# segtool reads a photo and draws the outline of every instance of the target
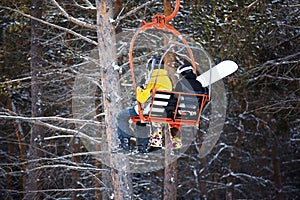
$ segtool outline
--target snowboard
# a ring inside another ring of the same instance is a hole
[[[201,83],[203,87],[206,87],[216,82],[233,73],[238,69],[238,65],[234,62],[229,60],[227,60],[220,63],[213,67],[196,78]]]

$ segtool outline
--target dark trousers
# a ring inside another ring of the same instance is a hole
[[[124,149],[129,150],[130,150],[130,145],[129,143],[132,136],[130,133],[130,129],[129,124],[130,116],[137,116],[139,115],[135,112],[134,107],[129,107],[131,108],[124,109],[119,112],[117,116],[117,120],[118,124],[117,131],[118,137],[121,143],[121,145]],[[149,131],[146,125],[137,125],[136,128],[134,136],[135,137],[137,138],[137,145],[141,147],[141,148],[145,148],[148,146],[149,138]]]

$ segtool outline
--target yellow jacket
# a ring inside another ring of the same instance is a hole
[[[151,79],[147,86],[144,90],[142,88],[138,87],[137,90],[137,101],[139,101],[141,103],[145,103],[148,99],[150,96],[151,91],[154,87],[154,85],[157,90],[167,90],[172,91],[172,83],[170,79],[166,70],[162,69],[156,69],[152,71]]]

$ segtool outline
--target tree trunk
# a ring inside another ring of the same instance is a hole
[[[77,183],[80,182],[80,173],[79,171],[75,169],[76,170],[72,170],[72,189],[78,189],[80,185],[80,184]],[[80,152],[80,140],[78,136],[74,136],[72,139],[71,144],[71,148],[72,154],[76,154],[76,153]],[[75,190],[72,193],[72,200],[76,200],[81,198],[78,197],[78,192]],[[73,155],[72,160],[74,163],[79,163],[81,159],[79,156],[74,156]]]
[[[169,143],[170,145],[170,136],[167,130],[165,129],[164,133],[165,137],[165,161],[164,180],[164,184],[163,199],[166,200],[175,200],[177,196],[177,161],[171,162],[171,149]]]
[[[111,191],[109,187],[111,187],[113,179],[112,178],[110,171],[111,169],[107,166],[103,164],[99,161],[97,160],[95,164],[100,169],[102,169],[102,171],[96,176],[95,181],[95,187],[100,189],[99,190],[96,190],[95,193],[95,200],[105,200],[110,199],[111,195]],[[100,135],[105,135],[106,131],[105,129],[102,129],[98,131],[100,131]],[[101,151],[104,149],[101,149],[101,145],[97,145],[97,147],[96,151]],[[102,188],[105,187],[104,191],[100,188]]]
[[[106,186],[103,184],[103,181],[107,182],[110,183],[112,182],[112,179],[109,172],[109,168],[105,165],[101,163],[97,158],[94,165],[99,169],[103,169],[104,170],[100,172],[95,175],[94,182],[95,186],[93,186],[99,190],[95,190],[95,200],[105,200],[110,198],[110,195],[109,188],[107,188],[104,190],[100,189]],[[106,132],[106,129],[99,129],[99,135],[104,136]],[[96,149],[96,151],[101,151],[101,145],[99,144],[97,144]],[[96,114],[99,115],[100,113],[100,112],[97,108]],[[102,119],[98,119],[102,121],[105,120],[104,118]],[[101,110],[101,114],[103,111],[104,110]],[[102,95],[102,93],[98,95]],[[98,54],[97,57],[98,59]],[[101,103],[100,101],[99,103]]]
[[[276,191],[276,200],[279,200],[284,199],[281,192],[282,188],[281,177],[280,171],[281,173],[280,165],[280,161],[278,157],[278,143],[276,139],[277,138],[275,138],[272,147],[272,156],[271,154],[273,168],[274,172],[274,179]],[[276,136],[272,136],[274,137]]]
[[[23,131],[21,124],[22,123],[18,120],[15,120],[13,123],[15,129],[16,135],[18,141],[18,145],[20,154],[20,160],[22,164],[21,167],[21,168],[24,172],[26,169],[26,163],[25,165],[26,159],[26,148],[23,141],[22,136],[24,136]],[[11,91],[9,91],[10,99],[10,103],[8,106],[14,113],[18,114],[14,101],[12,97]],[[25,187],[24,176],[22,173],[20,176],[20,185],[22,189]],[[23,198],[23,194],[20,194],[20,198],[22,199]],[[14,145],[10,143],[8,145],[13,147]],[[10,149],[9,147],[9,155],[10,155]],[[8,188],[10,184],[7,184],[7,186]],[[13,149],[11,149],[12,151],[13,153]],[[7,189],[11,189],[13,188],[9,188]],[[11,155],[15,155],[13,154],[11,154]]]
[[[37,117],[42,116],[42,103],[41,99],[42,95],[41,74],[42,68],[42,47],[40,44],[40,40],[42,33],[41,25],[38,21],[32,20],[31,23],[31,47],[30,51],[31,61],[30,66],[31,64],[31,113],[32,117]],[[38,165],[39,167],[38,160],[34,162],[29,162],[27,169],[28,170],[26,182],[26,194],[24,198],[29,200],[36,199],[42,199],[38,192],[40,185],[40,174],[39,170],[35,169]],[[41,157],[40,143],[43,137],[43,127],[33,124],[31,130],[31,135],[29,151],[29,161],[36,160]],[[31,0],[31,16],[38,18],[42,18],[43,0]]]
[[[243,132],[239,132],[236,139],[235,144],[235,148],[236,150],[232,157],[230,161],[230,164],[229,169],[233,172],[235,172],[237,168],[238,164],[238,160],[239,154],[238,150],[241,148],[243,135],[244,135]],[[226,199],[231,200],[229,199],[233,199],[235,182],[234,178],[232,178],[230,177],[228,181],[231,183],[229,187],[227,188],[226,193]]]
[[[199,184],[200,182],[201,199],[207,199],[208,195],[207,187],[206,182],[207,181],[203,178],[201,177],[205,177],[208,173],[210,175],[208,176],[210,180],[213,180],[212,174],[208,172],[208,165],[206,157],[202,157],[204,158],[201,158],[197,168],[200,172],[198,176],[197,176]],[[201,146],[203,142],[203,134],[199,131],[197,131],[198,135],[197,133],[197,149],[201,149]],[[197,171],[196,173],[198,173]]]
[[[170,145],[170,134],[167,127],[166,126],[164,130],[165,140],[165,162],[164,181],[164,185],[163,198],[167,200],[176,199],[177,195],[177,161],[176,159],[173,163],[171,160],[171,149],[169,143]],[[171,79],[174,85],[176,79],[174,75],[175,69],[172,65],[173,65],[175,59],[173,54],[169,53],[164,59],[164,63],[165,63],[164,67],[169,73]],[[172,4],[173,0],[164,0],[164,15],[167,16],[171,15],[172,11]],[[168,38],[165,39],[165,44],[169,43],[168,42]]]
[[[168,72],[173,84],[176,83],[177,80],[174,74],[176,73],[175,62],[175,57],[173,53],[171,52],[170,52],[165,56],[164,61],[165,65],[164,66],[165,68]],[[164,0],[164,15],[167,16],[171,15],[172,13],[172,4],[173,0]],[[164,40],[166,46],[167,45],[169,41],[169,37]]]
[[[110,20],[113,16],[113,5],[114,5],[112,0],[97,0],[97,30],[98,40],[99,62],[99,68],[100,68],[102,77],[101,77],[103,92],[103,102],[105,115],[106,131],[106,148],[108,152],[110,152],[111,146],[117,146],[117,124],[116,117],[121,107],[119,101],[120,97],[117,95],[120,94],[119,78],[118,73],[114,70],[114,66],[116,63],[116,56],[115,35],[114,26],[110,22]],[[119,171],[116,169],[122,169],[125,164],[125,169],[128,164],[123,158],[124,157],[113,156],[109,153],[112,168],[111,173],[113,181],[113,185],[114,199],[128,199],[132,197],[132,183],[130,178],[130,174],[128,174],[124,171],[120,170]]]
[[[15,172],[15,169],[13,168],[7,167],[6,170],[7,175],[6,178],[6,189],[9,191],[14,189],[13,186],[13,176],[11,175],[14,170]],[[14,150],[14,143],[9,142],[8,144],[7,142],[7,152],[8,156],[13,158],[14,157],[16,152]],[[10,193],[6,198],[7,200],[11,200],[13,199]],[[8,137],[12,142],[14,138],[12,138],[12,136],[8,136]],[[7,133],[4,134],[7,135]]]

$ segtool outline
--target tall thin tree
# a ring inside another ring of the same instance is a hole
[[[41,23],[35,20],[31,20],[31,44],[30,55],[31,61],[30,60],[31,71],[31,117],[37,117],[42,116],[42,84],[41,80],[42,62],[42,48],[40,39],[42,35]],[[29,163],[27,169],[28,170],[26,182],[26,194],[24,198],[29,200],[34,199],[39,199],[41,198],[38,192],[40,185],[40,178],[39,180],[40,172],[36,168],[38,165],[37,159],[41,157],[41,152],[38,144],[42,141],[43,135],[43,129],[40,125],[33,124],[31,130],[31,136],[29,148]],[[41,19],[42,17],[43,0],[31,0],[31,14],[33,17]]]
[[[167,200],[176,199],[177,195],[177,162],[176,160],[172,162],[170,145],[166,145],[165,158],[164,182],[164,193],[163,195],[164,199],[169,199]],[[175,77],[173,75],[175,71],[172,65],[173,64],[175,59],[173,54],[169,53],[165,58],[165,63],[166,63],[164,67],[166,69],[170,72],[170,76],[172,80],[175,80]],[[172,4],[173,0],[164,0],[164,16],[168,16],[172,14]],[[169,131],[165,131],[165,143],[168,144],[170,143],[170,140]],[[168,40],[167,38],[166,42],[166,44]]]
[[[116,135],[117,125],[116,116],[120,109],[120,103],[117,101],[121,98],[117,95],[120,94],[119,77],[118,73],[113,69],[116,64],[116,48],[115,43],[116,43],[114,26],[111,23],[111,19],[113,19],[113,14],[114,7],[113,0],[97,0],[97,32],[98,42],[99,62],[99,66],[101,75],[101,80],[103,91],[103,99],[104,111],[105,113],[107,150],[110,151],[111,146],[117,146],[117,139]],[[132,190],[130,174],[128,174],[124,171],[120,170],[116,170],[123,168],[124,164],[126,165],[122,157],[114,156],[110,155],[110,160],[112,168],[111,172],[113,183],[114,199],[127,199],[132,197]]]

